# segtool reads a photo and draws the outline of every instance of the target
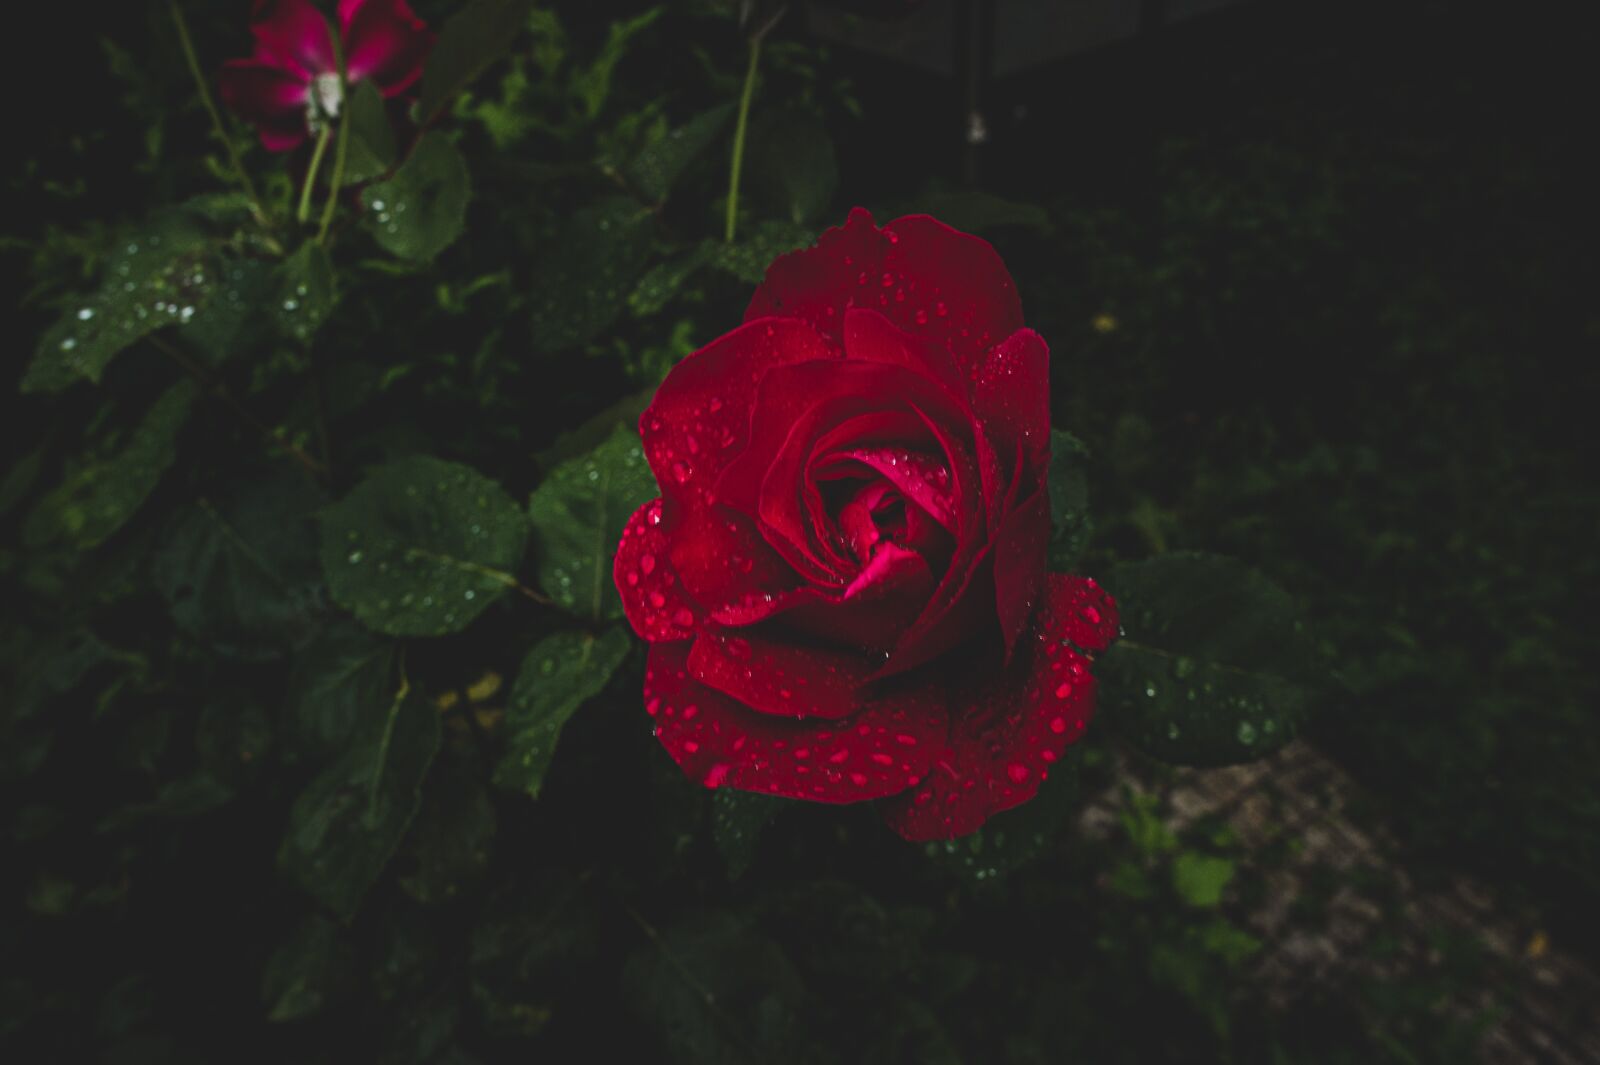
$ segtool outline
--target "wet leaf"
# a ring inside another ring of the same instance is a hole
[[[542,640],[525,656],[510,697],[505,726],[509,748],[494,773],[497,786],[523,791],[537,799],[564,724],[581,706],[603,689],[629,652],[632,642],[624,630],[613,626],[597,637],[575,632],[559,632]]]
[[[420,456],[396,461],[373,472],[343,500],[321,513],[322,567],[335,600],[352,611],[361,622],[376,631],[397,636],[433,636],[461,630],[517,581],[513,574],[521,560],[527,539],[527,523],[519,507],[500,487],[467,466]]]
[[[82,550],[96,546],[116,532],[142,506],[176,456],[176,438],[186,423],[198,389],[188,380],[177,383],[156,400],[124,445],[108,456],[81,458],[71,465],[63,482],[40,500],[27,517],[23,531],[24,541],[32,547],[62,541]]]
[[[685,169],[719,139],[734,111],[734,104],[728,103],[712,108],[643,147],[623,169],[623,176],[634,190],[651,202],[664,201]]]
[[[1125,634],[1097,664],[1104,718],[1138,747],[1157,758],[1179,765],[1218,766],[1260,759],[1293,739],[1313,707],[1319,670],[1293,601],[1281,588],[1245,564],[1224,557],[1183,552],[1116,567],[1104,583],[1120,603]]]
[[[621,616],[621,604],[613,583],[612,562],[626,521],[638,507],[658,495],[655,480],[643,456],[637,430],[619,425],[608,439],[587,455],[570,460],[554,468],[530,498],[529,511],[537,539],[539,583],[556,602],[585,618],[599,620]]]
[[[781,812],[793,804],[790,800],[757,793],[721,788],[714,791],[711,802],[713,839],[722,856],[729,880],[737,880],[747,872],[755,857],[759,843],[766,829]]]
[[[420,125],[431,125],[456,96],[491,65],[509,53],[533,6],[532,0],[475,0],[444,22],[424,70],[417,109]]]
[[[539,352],[554,352],[574,347],[596,336],[620,315],[642,270],[649,247],[648,212],[631,199],[613,198],[579,209],[543,238],[554,253],[540,257],[535,267],[529,299],[534,343]]]
[[[413,862],[413,871],[399,878],[402,889],[419,903],[430,904],[448,901],[478,880],[488,867],[496,826],[495,809],[478,773],[476,757],[447,752],[428,780],[421,810],[405,850]]]
[[[373,721],[386,710],[393,687],[394,644],[353,623],[341,622],[325,626],[296,654],[291,667],[284,714],[285,745],[292,756],[328,755],[342,749],[363,724]]]
[[[178,511],[152,561],[152,581],[165,598],[178,628],[200,643],[231,657],[258,660],[280,655],[300,643],[325,599],[316,560],[315,530],[310,518],[323,501],[320,491],[295,469],[277,468],[258,480],[241,479],[219,500],[202,499]]]
[[[343,179],[345,186],[367,182],[385,173],[395,161],[396,149],[394,130],[381,94],[370,78],[355,83],[350,89],[345,118],[351,124]]]
[[[404,259],[431,260],[462,234],[472,187],[465,160],[447,137],[437,132],[424,135],[408,158],[389,180],[371,185],[362,192],[369,230],[381,248]]]
[[[440,745],[441,731],[437,713],[424,699],[402,687],[377,729],[368,729],[347,752],[324,769],[295,800],[278,854],[279,868],[289,879],[341,915],[350,916],[388,863],[421,806],[421,787]]]
[[[1069,433],[1052,429],[1051,434],[1051,459],[1048,473],[1052,524],[1052,536],[1049,547],[1049,566],[1052,572],[1072,572],[1094,531],[1089,509],[1087,465],[1089,454],[1085,445]]]
[[[274,264],[264,259],[234,257],[218,264],[216,289],[211,299],[202,305],[183,332],[184,341],[214,366],[259,345],[275,318],[281,319],[282,283]]]
[[[107,262],[99,291],[71,306],[54,326],[46,331],[20,384],[23,392],[58,392],[81,378],[97,383],[110,360],[136,341],[164,327],[187,324],[212,293],[215,272],[207,235],[195,213],[171,209],[128,231]]]
[[[761,222],[733,244],[717,241],[708,241],[702,246],[705,262],[743,281],[754,284],[763,281],[768,266],[778,256],[809,245],[817,238],[811,227],[788,222]]]
[[[326,249],[315,241],[307,241],[280,266],[279,273],[277,302],[273,310],[279,329],[284,335],[302,343],[308,343],[332,312],[338,300],[336,277],[331,259]]]

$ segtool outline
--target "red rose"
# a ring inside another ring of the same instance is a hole
[[[343,101],[337,61],[327,20],[308,0],[256,0],[253,9],[256,19],[251,28],[257,44],[254,57],[226,62],[219,78],[219,93],[228,106],[258,127],[263,144],[273,152],[292,149],[304,141],[308,128],[339,116]],[[403,0],[339,0],[338,17],[347,77],[351,83],[371,79],[386,99],[402,93],[417,80],[436,37]]]
[[[991,245],[925,216],[902,217],[881,229],[859,208],[810,248],[775,260],[739,327],[687,358],[667,376],[640,422],[645,452],[664,494],[632,515],[618,549],[613,572],[629,621],[651,645],[643,696],[661,742],[686,773],[703,783],[829,803],[881,799],[889,825],[914,841],[970,833],[989,816],[1030,799],[1066,746],[1080,736],[1094,706],[1088,655],[1106,648],[1118,630],[1114,605],[1091,579],[1047,574],[1049,429],[1048,348],[1024,323],[1015,286]]]

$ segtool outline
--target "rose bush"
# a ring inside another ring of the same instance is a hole
[[[904,217],[880,228],[859,208],[810,248],[776,259],[747,309],[744,324],[688,357],[667,376],[640,421],[644,450],[663,493],[632,515],[615,556],[614,576],[631,624],[651,645],[643,694],[661,742],[686,773],[706,784],[836,804],[882,798],[887,822],[910,840],[958,836],[1033,796],[1065,748],[1082,734],[1095,704],[1089,656],[1106,648],[1119,630],[1113,602],[1091,579],[1045,572],[1050,527],[1048,350],[1039,335],[1025,328],[1017,290],[992,246],[926,216]]]
[[[226,105],[257,127],[263,146],[274,151],[292,150],[304,140],[309,129],[337,118],[343,103],[343,88],[328,19],[307,0],[256,0],[252,28],[257,47],[252,58],[227,61],[219,77],[219,92]],[[370,79],[387,99],[403,93],[417,81],[436,37],[403,0],[338,0],[338,22],[347,79],[351,84]]]

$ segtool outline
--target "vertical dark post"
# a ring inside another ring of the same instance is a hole
[[[968,186],[977,185],[979,149],[989,140],[988,118],[982,110],[984,91],[990,78],[995,0],[957,0],[955,7],[954,44],[955,50],[954,65],[961,94],[960,132],[963,139],[962,162],[962,180]]]

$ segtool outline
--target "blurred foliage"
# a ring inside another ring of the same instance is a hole
[[[1582,461],[1600,330],[1586,297],[1570,102],[1555,62],[1479,64],[1498,28],[1440,0],[1417,0],[1307,33],[1258,5],[995,83],[978,187],[959,181],[953,85],[810,37],[797,10],[765,41],[736,242],[720,239],[733,117],[746,55],[734,4],[413,0],[442,36],[407,124],[371,92],[352,94],[350,164],[327,241],[293,219],[306,157],[270,155],[228,120],[260,201],[245,196],[190,84],[165,3],[121,5],[90,38],[59,12],[25,85],[75,83],[18,115],[1,252],[18,278],[8,466],[0,483],[2,632],[0,1054],[8,1060],[263,1060],[463,1063],[617,1055],[676,1061],[1456,1061],[1469,1057],[1503,990],[1476,945],[1441,940],[1423,969],[1264,996],[1256,967],[1273,948],[1249,919],[1296,844],[1250,849],[1206,820],[1172,828],[1170,764],[1225,764],[1306,735],[1364,781],[1428,879],[1472,868],[1532,917],[1579,937],[1600,884],[1599,685],[1587,664],[1600,503]],[[1101,718],[1036,800],[949,844],[902,845],[863,808],[816,807],[699,789],[660,753],[638,701],[643,664],[609,586],[609,548],[653,484],[629,428],[670,366],[738,321],[764,266],[862,202],[880,217],[924,210],[997,243],[1054,358],[1053,565],[1103,576],[1123,599],[1130,642],[1103,660]],[[1374,953],[1415,931],[1386,870],[1323,868],[1294,901],[1291,929],[1322,930],[1342,885],[1385,899]],[[184,4],[205,70],[249,50],[245,5]],[[1089,832],[1085,800],[1120,794],[1117,817]],[[1466,1017],[1439,1004],[1489,1001]]]

